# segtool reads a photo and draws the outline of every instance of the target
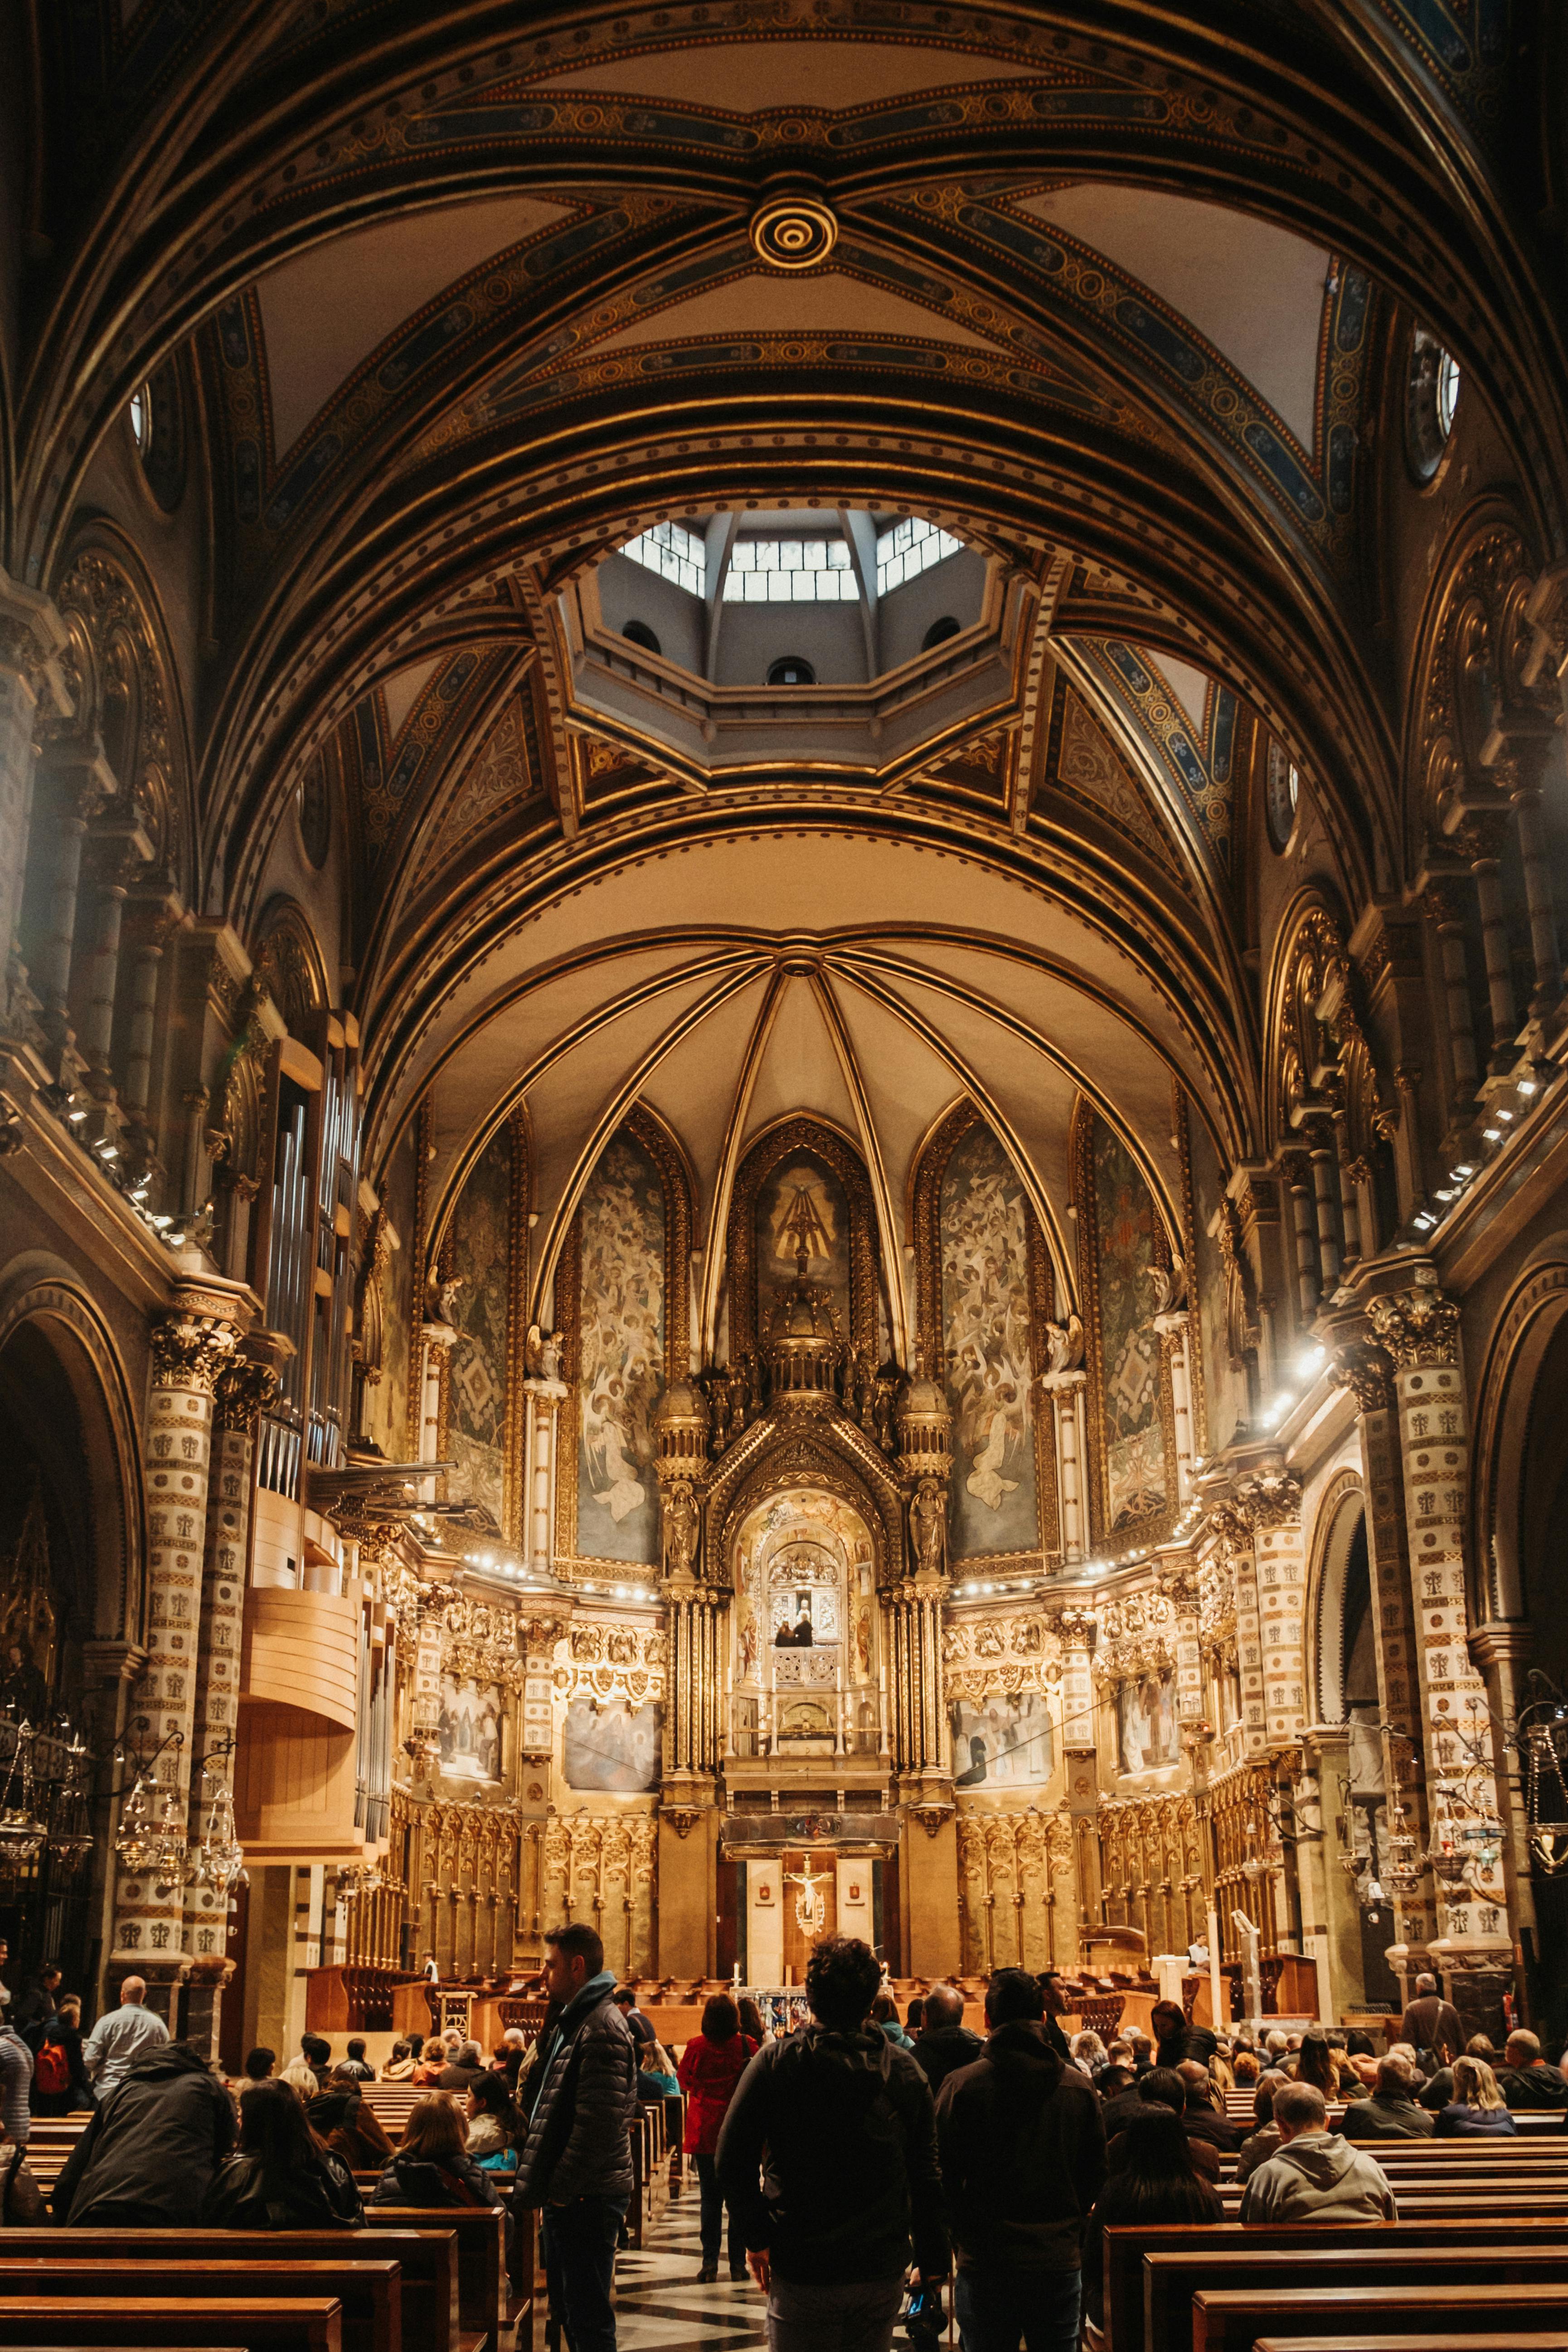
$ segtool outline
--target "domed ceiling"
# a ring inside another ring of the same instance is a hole
[[[1272,756],[1300,774],[1294,855],[1318,844],[1358,887],[1387,874],[1399,750],[1356,567],[1380,321],[1393,300],[1478,310],[1465,361],[1528,466],[1531,354],[1506,345],[1487,305],[1501,243],[1410,163],[1434,106],[1484,119],[1485,67],[1389,6],[1376,95],[1351,29],[1265,5],[1093,12],[858,5],[413,10],[387,0],[237,7],[219,25],[148,0],[112,36],[114,103],[163,132],[160,159],[81,248],[25,398],[37,470],[13,496],[26,576],[47,580],[95,449],[66,411],[114,431],[137,384],[174,385],[209,461],[223,590],[205,618],[199,739],[206,907],[247,931],[300,871],[294,816],[304,790],[337,814],[335,965],[364,1039],[372,1166],[428,1099],[437,1205],[509,1106],[525,1103],[537,1151],[540,1297],[585,1168],[631,1100],[661,1113],[688,1151],[710,1236],[746,1137],[785,1110],[814,1108],[859,1141],[896,1265],[913,1152],[955,1096],[973,1094],[1016,1158],[1071,1295],[1066,1127],[1081,1089],[1125,1132],[1167,1207],[1179,1183],[1172,1106],[1184,1099],[1226,1165],[1258,1150],[1263,1120],[1250,824]],[[664,617],[631,594],[629,545],[673,530],[725,582],[747,546],[842,543],[858,586],[773,642],[779,603],[643,578]],[[900,637],[872,591],[879,548],[900,524],[946,534],[951,585]]]

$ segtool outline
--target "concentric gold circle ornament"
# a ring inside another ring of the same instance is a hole
[[[781,194],[766,200],[752,216],[750,231],[752,245],[760,258],[773,267],[795,271],[818,266],[829,256],[837,241],[838,227],[836,216],[825,202],[810,195]]]

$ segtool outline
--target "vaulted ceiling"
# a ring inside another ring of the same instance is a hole
[[[12,568],[43,585],[65,559],[96,456],[139,382],[174,370],[208,469],[213,562],[190,714],[206,909],[250,929],[275,891],[302,779],[326,776],[344,846],[340,963],[365,1038],[374,1149],[384,1149],[428,1091],[441,1188],[510,1102],[529,1105],[542,1228],[558,1232],[596,1143],[638,1095],[681,1135],[715,1235],[736,1151],[781,1108],[816,1108],[860,1139],[899,1240],[911,1153],[954,1094],[971,1091],[1011,1143],[1064,1259],[1067,1118],[1082,1087],[1121,1126],[1170,1202],[1173,1086],[1229,1161],[1258,1147],[1261,1053],[1247,842],[1270,741],[1301,767],[1324,855],[1352,900],[1397,880],[1400,688],[1376,648],[1370,457],[1387,319],[1408,304],[1450,341],[1555,533],[1545,435],[1568,404],[1525,397],[1564,370],[1544,305],[1531,304],[1485,159],[1500,134],[1489,0],[1474,6],[1203,5],[868,8],[858,0],[620,8],[257,0],[205,10],[142,0],[87,54],[79,9],[51,61],[62,89],[96,79],[99,145],[54,159],[62,227],[49,299],[13,370],[25,464],[5,495]],[[901,766],[779,753],[742,781],[677,771],[581,704],[567,589],[649,523],[790,509],[806,530],[849,503],[928,517],[989,558],[1010,599],[1004,692]],[[782,197],[818,240],[808,268],[761,222]]]

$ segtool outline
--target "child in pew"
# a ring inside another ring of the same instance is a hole
[[[200,2209],[201,2225],[251,2230],[291,2230],[356,2227],[363,2221],[362,2201],[347,2165],[312,2131],[298,2094],[281,2080],[250,2084],[239,2100],[238,2146],[216,2172]]]
[[[517,2147],[521,2120],[502,2074],[481,2074],[460,2101],[468,2121],[467,2154],[482,2170],[500,2180],[514,2173],[518,2166]]]
[[[1517,2136],[1517,2126],[1489,2064],[1479,2057],[1467,2054],[1455,2061],[1452,2071],[1453,2092],[1451,2100],[1436,2112],[1436,2137],[1444,2138],[1469,2137]]]

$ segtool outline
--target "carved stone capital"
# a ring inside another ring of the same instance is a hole
[[[1302,1486],[1300,1476],[1289,1469],[1257,1473],[1238,1482],[1238,1501],[1255,1532],[1299,1517]]]
[[[211,1316],[177,1308],[156,1321],[150,1335],[156,1386],[184,1389],[205,1394],[213,1393],[220,1374],[232,1361],[241,1336],[241,1326],[223,1316]]]
[[[73,703],[62,662],[70,642],[64,621],[52,601],[0,571],[0,671],[17,677],[45,716],[62,720],[73,715]]]
[[[1066,1649],[1092,1650],[1097,1635],[1099,1622],[1091,1609],[1068,1607],[1053,1619],[1055,1627]]]
[[[660,1817],[669,1824],[679,1838],[684,1841],[701,1819],[705,1809],[692,1806],[667,1805],[661,1808]]]
[[[1396,1370],[1456,1364],[1458,1357],[1460,1309],[1432,1281],[1404,1292],[1374,1297],[1368,1304],[1368,1316],[1379,1340]]]
[[[1360,1413],[1390,1409],[1393,1403],[1392,1360],[1384,1349],[1368,1341],[1350,1341],[1337,1348],[1330,1375],[1334,1384],[1351,1390]]]
[[[273,1364],[244,1357],[226,1362],[217,1374],[216,1384],[215,1426],[219,1430],[253,1433],[258,1415],[271,1405],[279,1391],[279,1372]]]

